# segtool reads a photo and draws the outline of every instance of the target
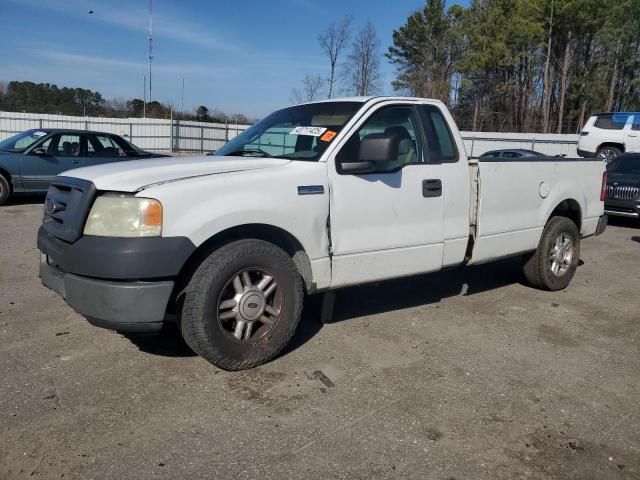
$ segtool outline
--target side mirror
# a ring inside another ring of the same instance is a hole
[[[398,158],[399,142],[397,136],[385,133],[378,133],[374,134],[370,134],[363,138],[360,145],[359,154],[359,162],[372,162],[377,163],[394,161]]]
[[[398,138],[394,135],[386,133],[376,133],[365,136],[360,143],[357,161],[352,161],[340,162],[338,165],[340,173],[367,173],[376,171],[376,164],[394,161],[398,158],[399,142]]]
[[[32,155],[41,156],[46,156],[47,152],[44,148],[39,147],[34,149],[30,152]]]

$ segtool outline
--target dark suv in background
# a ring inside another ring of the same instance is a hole
[[[628,153],[619,156],[607,166],[608,177],[607,182],[607,193],[605,201],[605,213],[609,215],[636,218],[640,218],[640,153]]]

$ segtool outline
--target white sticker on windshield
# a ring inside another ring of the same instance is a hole
[[[33,135],[37,137],[42,137],[47,135],[47,133],[46,132],[36,131],[38,132],[34,132]]]
[[[322,135],[328,128],[322,127],[300,126],[293,129],[289,134],[292,135],[300,135],[318,137]]]

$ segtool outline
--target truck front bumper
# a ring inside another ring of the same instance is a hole
[[[114,281],[91,278],[64,272],[56,265],[51,265],[47,255],[41,254],[40,277],[43,284],[64,298],[68,305],[94,325],[122,332],[152,332],[161,330],[167,307],[174,285],[174,281]]]

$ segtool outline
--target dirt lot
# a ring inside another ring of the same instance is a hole
[[[94,479],[191,478],[280,479],[292,478],[541,479],[561,478],[600,479],[640,478],[640,227],[618,220],[603,236],[583,242],[582,265],[569,290],[557,293],[536,292],[522,284],[517,260],[344,290],[339,293],[334,321],[321,328],[317,320],[317,303],[307,302],[303,328],[287,353],[268,365],[241,373],[223,372],[194,356],[176,336],[130,338],[92,327],[38,282],[35,236],[41,216],[41,198],[27,198],[0,209],[0,478],[65,478]]]

